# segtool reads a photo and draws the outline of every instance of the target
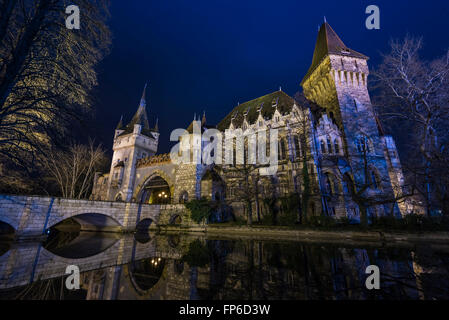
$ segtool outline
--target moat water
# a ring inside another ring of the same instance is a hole
[[[355,243],[349,242],[335,243],[234,239],[215,239],[202,236],[141,234],[137,235],[123,235],[84,233],[59,233],[42,243],[22,243],[0,242],[0,299],[140,299],[157,300],[162,299],[213,300],[241,299],[245,300],[262,299],[314,300],[318,299],[341,300],[354,300],[377,299],[386,300],[409,299],[424,299],[429,300],[449,298],[449,246],[440,246],[407,244]],[[80,268],[80,289],[72,291],[65,288],[66,278],[65,269],[69,264]],[[365,283],[368,276],[365,272],[368,265],[377,265],[380,270],[380,289],[367,290]]]

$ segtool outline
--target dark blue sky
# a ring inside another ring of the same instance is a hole
[[[238,102],[244,102],[276,90],[280,87],[291,96],[300,89],[299,84],[311,63],[318,27],[323,21],[323,15],[348,47],[370,56],[370,67],[380,62],[380,53],[388,50],[388,41],[392,38],[403,38],[407,33],[423,36],[425,41],[423,55],[429,58],[440,56],[449,48],[449,2],[444,0],[414,1],[298,1],[207,0],[184,1],[112,0],[110,25],[113,33],[112,53],[99,65],[99,86],[95,89],[96,105],[96,126],[92,134],[107,147],[111,148],[114,129],[121,115],[128,122],[137,109],[144,83],[148,80],[147,108],[151,124],[159,117],[159,126],[161,133],[160,152],[169,152],[169,134],[173,129],[187,126],[193,118],[194,113],[206,112],[208,123],[215,124],[232,110]],[[367,30],[365,26],[365,8],[370,4],[378,5],[381,12],[381,30]]]

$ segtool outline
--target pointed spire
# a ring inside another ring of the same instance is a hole
[[[368,57],[351,49],[346,46],[329,24],[325,21],[321,26],[319,30],[316,43],[311,66],[308,71],[302,82],[310,76],[310,75],[321,62],[324,58],[330,54],[346,56],[358,58],[363,59],[368,59]]]
[[[131,120],[126,126],[124,129],[125,131],[130,133],[133,132],[134,128],[135,125],[138,124],[142,126],[142,132],[146,132],[150,131],[150,128],[146,110],[146,103],[145,99],[147,84],[145,84],[145,85],[140,103],[138,108],[136,112]]]
[[[158,119],[157,117],[154,129],[155,132],[159,132],[158,123]]]
[[[326,16],[324,16],[324,23],[327,23]]]
[[[205,111],[203,111],[203,115],[201,123],[201,125],[204,125],[206,122],[206,116]]]
[[[147,83],[145,83],[145,84],[142,95],[140,103],[140,107],[141,106],[145,107],[146,105],[146,93]]]
[[[119,122],[116,128],[116,130],[118,130],[122,129],[123,125],[123,115],[121,115]]]
[[[196,121],[196,113],[195,111],[193,121]]]

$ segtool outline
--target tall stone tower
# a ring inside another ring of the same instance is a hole
[[[137,160],[151,156],[157,153],[159,134],[157,128],[150,128],[146,110],[146,85],[137,111],[130,122],[124,127],[121,120],[115,131],[113,150],[114,151],[109,176],[109,185],[107,198],[110,200],[124,201],[128,202],[133,200],[131,195],[133,194]]]
[[[389,173],[387,160],[385,156],[385,142],[380,132],[367,87],[367,80],[369,73],[367,61],[368,57],[347,47],[326,21],[319,30],[311,66],[301,83],[305,96],[310,100],[314,102],[324,109],[328,116],[338,127],[343,137],[345,158],[349,160],[349,164],[351,168],[353,177],[357,185],[370,184],[370,188],[375,192],[393,194]],[[368,169],[363,165],[368,163]]]

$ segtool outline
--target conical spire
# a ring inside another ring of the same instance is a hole
[[[145,85],[140,103],[138,108],[136,112],[131,121],[127,125],[124,129],[127,132],[133,132],[135,123],[136,124],[138,124],[142,126],[142,132],[146,132],[150,131],[150,128],[146,110],[146,92],[147,84],[145,84]]]
[[[368,57],[351,49],[346,46],[336,33],[326,21],[321,26],[319,30],[314,52],[313,57],[312,64],[304,78],[306,80],[309,76],[327,55],[333,54],[352,57],[364,59],[368,59]]]
[[[118,130],[122,129],[123,125],[123,115],[121,115],[119,122],[116,128],[116,130]]]
[[[206,122],[206,118],[205,111],[203,111],[203,115],[201,123],[201,125],[204,125]]]
[[[154,129],[154,132],[159,132],[158,123],[158,119],[157,117]]]
[[[145,83],[145,84],[142,95],[140,103],[140,106],[146,107],[146,93],[147,83]]]

